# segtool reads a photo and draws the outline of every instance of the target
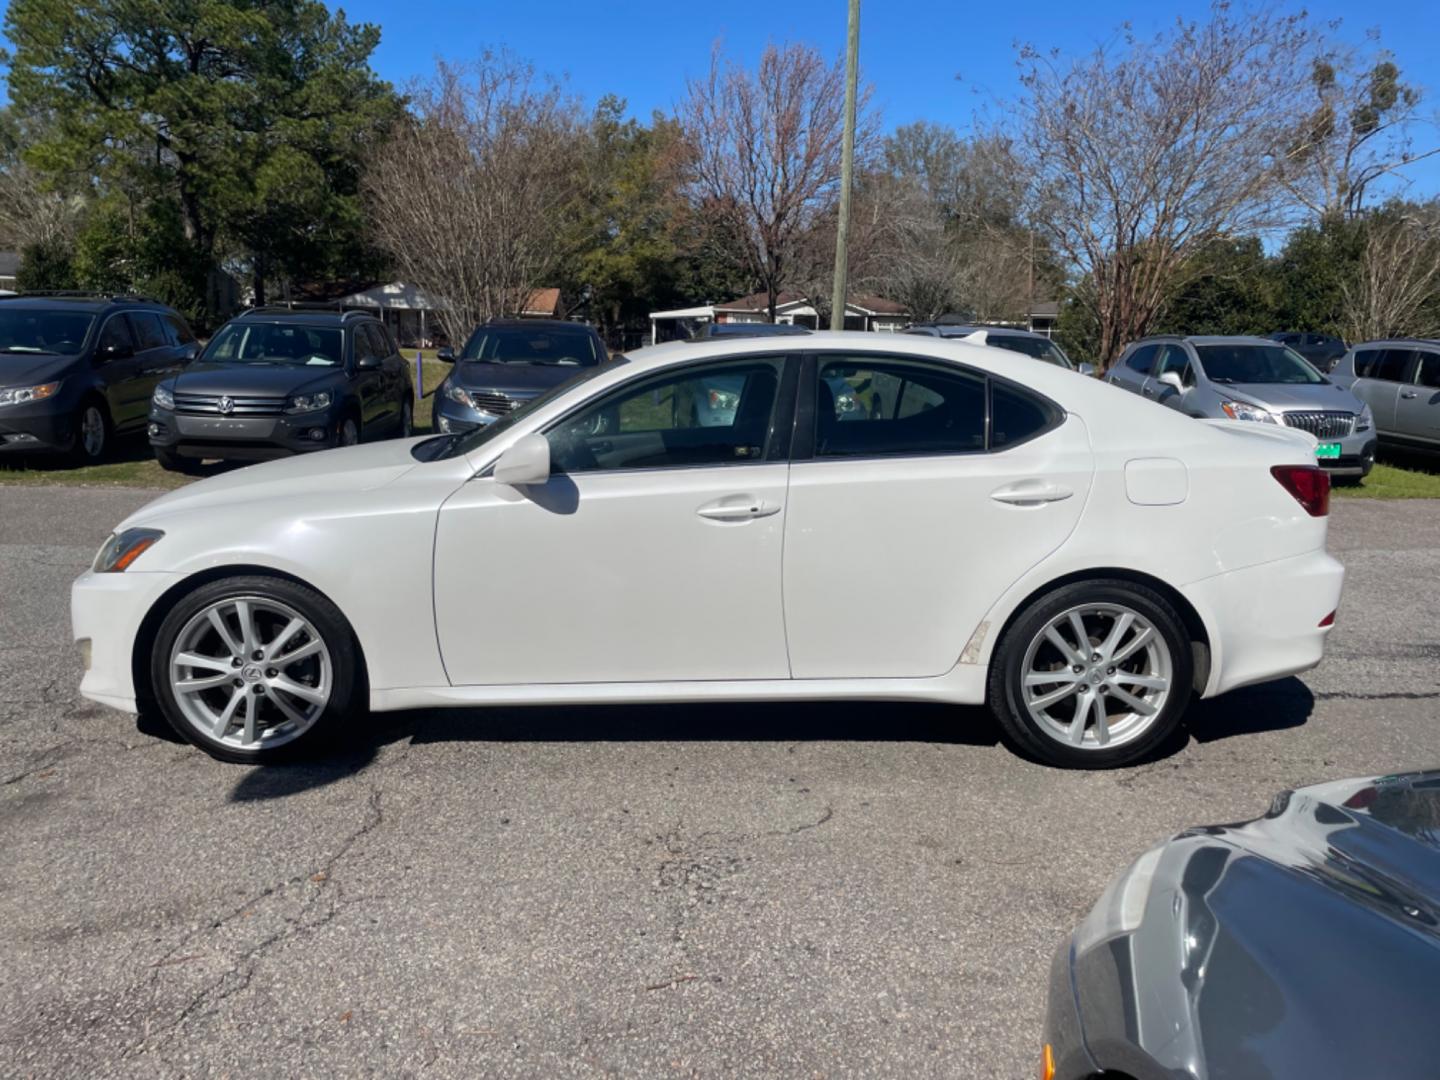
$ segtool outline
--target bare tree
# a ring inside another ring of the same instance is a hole
[[[16,250],[72,240],[83,210],[83,200],[75,195],[59,190],[24,160],[24,148],[34,137],[29,128],[33,118],[22,118],[12,108],[0,110],[0,247]]]
[[[690,81],[678,114],[692,149],[692,193],[696,202],[708,205],[742,244],[751,274],[763,284],[772,321],[781,289],[811,276],[798,266],[819,219],[829,211],[837,195],[840,176],[844,89],[843,60],[828,65],[814,48],[794,43],[782,48],[768,45],[753,73],[725,60],[718,46],[712,53],[710,71],[704,79]],[[856,143],[856,163],[864,163],[875,137],[876,120],[869,107],[870,91],[867,86],[860,94]]]
[[[1374,340],[1397,336],[1440,337],[1440,201],[1419,206],[1399,205],[1382,208],[1366,220],[1366,238],[1362,257],[1354,275],[1341,283],[1346,335],[1352,341]]]
[[[1026,96],[1018,115],[1013,147],[1018,167],[1030,181],[1033,225],[1092,286],[1081,293],[1094,308],[1102,363],[1113,361],[1127,341],[1145,333],[1193,254],[1218,237],[1264,231],[1280,223],[1284,202],[1277,161],[1292,138],[1303,111],[1306,81],[1296,66],[1315,38],[1302,17],[1234,13],[1225,3],[1215,3],[1206,22],[1176,24],[1170,32],[1144,42],[1125,36],[1121,51],[1105,46],[1073,64],[1028,48],[1021,53]]]
[[[1387,52],[1369,60],[1354,50],[1322,51],[1313,61],[1309,81],[1314,96],[1312,110],[1304,118],[1295,141],[1288,147],[1283,161],[1286,184],[1302,204],[1319,216],[1337,215],[1352,219],[1363,211],[1366,196],[1374,184],[1415,162],[1440,153],[1440,144],[1415,149],[1414,131],[1425,124],[1420,112],[1421,96],[1419,88],[1401,81],[1399,69]]]
[[[432,82],[411,89],[412,113],[369,160],[364,184],[376,242],[393,258],[400,273],[436,303],[448,333],[455,339],[489,318],[517,313],[533,289],[545,284],[563,256],[559,240],[578,189],[577,177],[583,137],[580,106],[556,85],[538,81],[532,68],[504,55],[488,54],[470,66],[441,63]]]

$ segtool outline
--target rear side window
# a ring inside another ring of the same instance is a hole
[[[1012,386],[997,382],[992,384],[990,449],[996,450],[1025,441],[1043,432],[1059,418],[1055,409],[1046,402]]]
[[[1125,361],[1126,366],[1139,373],[1148,375],[1152,367],[1155,356],[1158,349],[1158,345],[1147,345],[1136,349]]]
[[[1422,353],[1416,383],[1427,388],[1440,388],[1440,354],[1434,353]]]
[[[137,341],[137,349],[142,350],[169,346],[170,342],[158,315],[146,312],[130,312],[127,316],[131,322]]]
[[[948,371],[900,362],[827,358],[819,362],[816,392],[816,457],[954,454],[985,450],[986,379],[961,371]]]

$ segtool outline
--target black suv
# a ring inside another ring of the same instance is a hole
[[[144,431],[148,403],[158,382],[178,371],[198,353],[198,342],[183,318],[168,306],[138,297],[63,293],[30,293],[0,297],[0,456],[42,452],[65,452],[82,464],[102,461],[113,435]]]
[[[388,329],[374,317],[358,311],[283,309],[256,309],[230,320],[214,335],[197,361],[176,377],[156,385],[150,404],[148,432],[157,460],[167,469],[184,470],[202,459],[259,460],[412,433],[414,397],[407,368]]]

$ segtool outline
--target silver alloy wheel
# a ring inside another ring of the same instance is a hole
[[[290,742],[306,732],[323,714],[333,690],[333,669],[327,645],[314,625],[289,605],[270,598],[250,595],[222,599],[206,606],[189,619],[174,641],[168,667],[173,698],[185,720],[206,737],[237,750],[267,749]]]
[[[1112,748],[1136,740],[1152,727],[1168,700],[1174,675],[1170,650],[1160,630],[1136,610],[1115,603],[1080,604],[1057,615],[1034,637],[1025,654],[1022,669],[1022,699],[1031,718],[1046,735],[1070,747],[1085,750]]]
[[[337,443],[341,446],[355,446],[359,440],[358,428],[353,418],[347,417],[342,422]]]
[[[85,407],[81,414],[80,435],[83,450],[87,458],[95,459],[103,453],[105,441],[105,424],[104,417],[97,405],[92,404]]]

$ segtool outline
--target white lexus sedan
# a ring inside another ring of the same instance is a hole
[[[1056,766],[1111,767],[1147,754],[1172,733],[1190,700],[1315,666],[1338,604],[1343,568],[1325,552],[1329,487],[1309,435],[1268,424],[1196,421],[1094,380],[969,341],[847,333],[666,344],[596,368],[472,432],[358,446],[245,468],[162,496],[120,524],[72,591],[72,620],[86,663],[82,693],[119,709],[158,708],[181,735],[219,759],[258,763],[349,732],[363,710],[503,704],[843,698],[989,704],[1013,747]],[[704,396],[723,383],[737,398],[720,422]]]

